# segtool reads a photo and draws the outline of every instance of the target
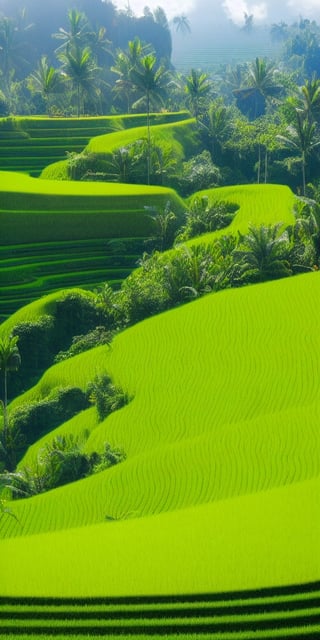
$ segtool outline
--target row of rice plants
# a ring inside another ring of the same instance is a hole
[[[19,600],[2,598],[0,604],[1,635],[14,630],[16,634],[23,628],[25,633],[34,634],[48,633],[59,634],[63,621],[65,637],[81,629],[93,636],[103,632],[121,634],[125,633],[136,636],[141,632],[154,636],[159,631],[161,635],[186,632],[191,639],[195,633],[205,634],[210,633],[213,637],[233,633],[238,638],[238,634],[247,633],[270,632],[270,637],[291,637],[299,628],[310,634],[316,632],[319,627],[320,598],[317,583],[253,592],[212,594],[200,594],[196,597],[188,596],[146,597],[118,599],[94,599],[89,601],[56,599],[50,600],[42,598],[31,601],[27,599]],[[284,629],[289,635],[282,635]]]
[[[108,281],[112,286],[120,286],[121,282],[131,271],[135,266],[145,247],[145,238],[94,239],[86,241],[60,241],[53,243],[42,243],[27,245],[3,246],[0,251],[0,319],[4,319],[14,312],[18,308],[42,295],[63,287],[81,287],[98,285],[102,282]]]
[[[149,634],[139,633],[134,635],[135,640],[148,640],[152,637],[153,640],[202,640],[214,638],[216,640],[262,640],[270,638],[277,640],[293,640],[297,638],[307,638],[307,640],[318,640],[320,627],[316,625],[310,631],[310,627],[299,627],[295,629],[283,629],[279,636],[279,631],[260,631],[259,636],[254,632],[227,633],[207,634],[190,633],[169,634],[165,633],[160,635],[156,633]],[[6,640],[30,640],[34,635],[10,634],[6,636]],[[73,640],[88,640],[88,634],[82,635],[76,634],[72,634]],[[58,634],[54,636],[55,640],[65,640],[71,636]],[[49,636],[36,633],[36,640],[45,640]],[[108,634],[109,640],[118,640],[120,635]],[[95,637],[94,635],[90,634],[90,637]],[[126,635],[126,638],[130,637]]]
[[[204,616],[198,613],[197,617],[187,618],[176,616],[167,617],[162,613],[156,617],[145,618],[132,616],[104,617],[99,614],[94,617],[87,617],[83,618],[73,617],[71,609],[66,615],[64,619],[57,615],[51,616],[50,620],[38,618],[34,620],[25,616],[23,620],[24,632],[35,633],[74,633],[81,630],[85,633],[98,634],[102,632],[107,633],[125,633],[132,635],[141,632],[152,634],[157,631],[163,633],[197,632],[204,633],[215,633],[247,631],[257,632],[268,629],[275,631],[309,625],[312,631],[312,625],[320,626],[320,607],[311,610],[307,609],[298,611],[265,613],[248,615],[249,614],[236,615],[232,612],[224,616]],[[21,629],[19,622],[11,617],[2,616],[1,636],[13,629]]]

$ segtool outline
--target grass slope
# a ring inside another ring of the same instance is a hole
[[[212,238],[222,236],[227,233],[247,233],[249,224],[256,226],[263,225],[273,225],[281,222],[285,225],[293,224],[295,220],[293,210],[296,197],[289,187],[283,185],[267,184],[255,184],[253,185],[238,185],[205,190],[195,193],[189,200],[189,204],[203,196],[208,197],[210,203],[225,201],[235,204],[239,207],[231,223],[228,227],[215,232],[202,235],[197,238],[190,241],[193,245],[212,241]]]
[[[105,134],[120,126],[126,129],[140,125],[146,124],[146,114],[136,114],[132,115],[76,118],[24,117],[18,117],[0,118],[0,170],[25,172],[37,177],[46,166],[58,160],[64,160],[67,152],[80,153],[92,137]],[[186,112],[176,112],[178,113],[151,114],[151,122],[174,122],[186,118]]]
[[[155,144],[168,145],[172,153],[180,162],[187,156],[194,155],[199,149],[199,141],[195,122],[195,118],[186,118],[178,122],[172,122],[160,124],[151,121],[151,132],[152,140]],[[136,141],[148,138],[148,130],[144,122],[144,126],[137,126],[130,129],[122,129],[102,135],[95,136],[91,138],[84,150],[84,154],[102,154],[105,159],[111,160],[113,152],[134,143]],[[67,161],[60,161],[44,168],[41,174],[41,178],[48,179],[68,179],[68,168]]]
[[[130,272],[144,250],[144,240],[154,232],[151,219],[145,213],[144,206],[152,205],[162,209],[169,199],[178,216],[188,205],[172,190],[166,188],[99,183],[83,183],[38,180],[20,174],[0,172],[3,181],[0,190],[2,201],[0,212],[0,224],[2,243],[0,250],[0,318],[4,319],[22,305],[48,292],[71,286],[92,286],[106,280],[117,287]],[[208,196],[211,202],[226,200],[240,206],[229,228],[190,240],[191,245],[211,241],[215,237],[229,233],[246,232],[250,222],[254,224],[272,224],[280,222],[291,225],[294,221],[293,209],[295,197],[288,187],[276,185],[243,185],[213,189],[197,193],[194,197]]]
[[[186,207],[175,191],[167,188],[101,183],[82,183],[40,180],[21,174],[10,172],[0,172],[0,231],[1,235],[0,262],[0,317],[4,318],[22,305],[48,292],[72,286],[90,286],[107,281],[118,286],[134,267],[139,255],[143,253],[145,240],[154,234],[154,223],[145,211],[145,206],[155,206],[162,210],[169,199],[178,216]]]
[[[148,320],[118,335],[111,350],[104,346],[50,368],[35,387],[15,401],[13,405],[49,394],[51,389],[64,383],[84,386],[99,371],[108,371],[117,383],[135,397],[131,403],[98,425],[93,424],[87,447],[92,450],[101,448],[105,439],[126,449],[128,461],[96,476],[12,505],[19,522],[7,516],[1,522],[3,537],[18,536],[0,543],[0,552],[4,562],[4,593],[10,595],[92,595],[215,591],[309,581],[319,579],[319,447],[320,339],[318,329],[320,279],[317,272],[293,278],[216,294]],[[105,522],[107,515],[121,522]],[[62,570],[68,575],[68,582],[63,581]],[[38,570],[41,565],[46,567],[45,575]],[[58,550],[50,560],[51,548]]]

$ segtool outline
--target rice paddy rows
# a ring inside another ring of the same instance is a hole
[[[121,118],[117,117],[69,118],[16,118],[12,119],[0,118],[0,170],[24,172],[37,177],[46,165],[66,158],[66,152],[73,152],[80,153],[88,143],[91,137],[104,134],[112,129],[117,122],[121,122],[123,127],[128,128],[135,126],[139,123],[145,124],[146,116],[137,115]],[[154,114],[151,119],[157,121],[176,121],[185,118],[185,112],[161,115]]]
[[[82,287],[98,285],[103,282],[108,282],[113,286],[119,286],[124,278],[128,276],[142,254],[145,246],[145,238],[120,238],[94,239],[85,241],[60,241],[48,243],[14,245],[1,246],[0,251],[0,322],[17,310],[21,305],[26,304],[46,293],[65,287]]]
[[[81,633],[88,634],[92,637],[105,635],[118,637],[122,636],[140,638],[175,637],[193,639],[199,637],[203,638],[207,637],[224,640],[246,638],[280,638],[286,639],[299,637],[316,638],[320,628],[320,602],[319,583],[273,589],[239,593],[204,594],[196,596],[181,596],[125,598],[95,598],[87,600],[46,599],[42,598],[28,599],[0,598],[0,636],[29,637],[74,637]]]

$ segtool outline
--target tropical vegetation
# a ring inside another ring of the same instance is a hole
[[[83,637],[196,638],[228,639],[319,637],[319,392],[320,143],[319,26],[302,18],[296,25],[272,25],[271,32],[279,47],[276,60],[258,56],[239,65],[177,72],[171,62],[171,27],[187,37],[191,27],[184,13],[169,22],[163,9],[146,7],[140,19],[129,8],[119,11],[109,2],[83,0],[69,8],[60,0],[45,7],[52,20],[44,22],[39,0],[26,1],[25,11],[18,15],[19,1],[0,1],[0,179],[0,294],[0,556],[0,634],[8,638]],[[253,15],[245,14],[242,37],[250,38],[255,29]]]

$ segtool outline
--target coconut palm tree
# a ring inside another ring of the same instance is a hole
[[[42,56],[35,71],[28,77],[28,85],[31,90],[36,93],[40,93],[48,105],[49,100],[51,96],[61,93],[64,89],[64,82],[60,71],[49,65],[48,60],[46,56]]]
[[[113,66],[111,66],[111,71],[116,74],[118,77],[112,90],[115,95],[124,100],[126,105],[126,109],[127,113],[130,113],[132,100],[133,88],[130,76],[130,73],[132,68],[132,64],[128,55],[123,50],[118,50],[116,53],[115,60]]]
[[[249,228],[249,232],[244,236],[240,235],[240,243],[233,253],[234,259],[239,271],[241,282],[256,282],[286,277],[292,274],[289,262],[290,244],[287,232],[283,230],[283,225],[280,223],[273,226],[262,226],[257,227],[252,224]]]
[[[272,98],[279,97],[284,88],[278,82],[275,74],[276,70],[274,64],[267,62],[265,59],[257,57],[254,62],[248,65],[243,87],[235,90],[233,92],[236,97],[239,108],[249,117],[254,119],[264,114],[266,109],[267,102]]]
[[[7,97],[10,97],[11,84],[16,70],[28,66],[28,62],[24,56],[25,46],[23,39],[23,33],[31,28],[32,24],[22,28],[19,28],[14,20],[5,16],[0,19],[0,66],[3,78],[3,90]]]
[[[177,32],[183,34],[181,35],[186,35],[190,33],[191,33],[191,29],[190,22],[186,15],[182,14],[182,15],[175,16],[173,19],[173,23]]]
[[[151,104],[158,107],[163,105],[169,74],[168,70],[162,65],[157,68],[157,61],[156,56],[149,54],[141,59],[138,65],[132,68],[130,74],[130,78],[132,85],[142,96],[137,100],[133,106],[137,108],[142,105],[145,105],[147,114],[147,136],[148,140],[147,169],[147,183],[150,184],[151,160],[150,114]]]
[[[308,160],[316,148],[318,148],[320,144],[320,139],[315,122],[311,122],[307,115],[303,112],[297,109],[295,112],[295,121],[287,127],[287,135],[278,135],[277,138],[284,148],[286,148],[298,153],[297,157],[292,158],[292,162],[298,161],[301,165],[302,173],[302,183],[303,195],[306,195],[306,169]]]
[[[76,93],[77,114],[78,118],[83,111],[83,101],[85,95],[98,98],[99,93],[98,78],[99,67],[96,64],[89,47],[82,48],[78,45],[74,45],[59,53],[58,57],[62,64],[62,73],[66,80],[70,81]]]
[[[216,163],[222,152],[224,144],[228,138],[229,138],[233,128],[233,115],[231,110],[224,103],[222,99],[218,99],[212,102],[211,102],[207,111],[201,119],[199,123],[209,146],[212,158]]]
[[[302,95],[303,106],[308,116],[311,121],[315,121],[319,119],[320,113],[320,79],[313,75],[312,80],[307,80],[300,90]]]
[[[213,84],[208,74],[194,69],[191,69],[190,75],[185,78],[185,92],[187,96],[187,104],[191,107],[191,111],[197,119],[199,118],[201,105],[207,97],[208,98],[213,89]]]
[[[85,14],[75,9],[70,9],[67,14],[69,26],[69,30],[62,27],[60,27],[58,32],[53,34],[53,38],[63,41],[62,44],[57,48],[56,52],[58,55],[61,51],[65,51],[71,47],[84,47],[87,43],[89,32],[89,28],[88,21]]]

